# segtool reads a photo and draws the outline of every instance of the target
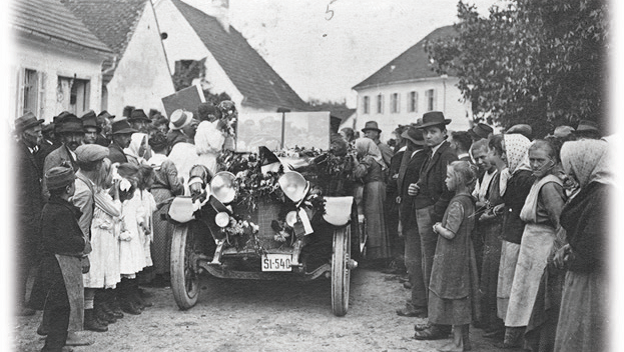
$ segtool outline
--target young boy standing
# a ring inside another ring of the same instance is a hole
[[[85,245],[85,240],[77,220],[80,216],[80,211],[67,200],[74,195],[75,189],[74,183],[75,175],[72,169],[65,167],[53,167],[46,173],[45,177],[51,197],[42,209],[41,224],[42,246],[42,261],[31,299],[31,305],[36,309],[44,309],[44,315],[48,315],[51,322],[42,352],[57,352],[62,351],[67,339],[68,329],[73,331],[82,330],[84,305],[81,258]]]

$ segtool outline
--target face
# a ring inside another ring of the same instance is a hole
[[[72,151],[74,151],[82,144],[84,136],[84,132],[67,132],[62,134],[62,140],[65,145]]]
[[[378,138],[379,138],[379,133],[376,131],[370,130],[366,130],[368,131],[364,132],[365,137],[375,140]]]
[[[66,191],[69,197],[72,197],[75,193],[75,184],[72,182],[67,186]]]
[[[550,157],[546,148],[531,148],[529,151],[529,157],[530,165],[534,175],[539,178],[547,175],[555,164],[555,163]]]
[[[132,127],[140,132],[147,133],[147,124],[145,121],[141,120],[136,120],[132,122]]]
[[[443,130],[438,127],[434,126],[430,127],[425,128],[424,132],[424,136],[426,144],[430,147],[434,147],[440,144],[444,141],[444,139],[446,136],[446,130]]]
[[[488,161],[492,166],[497,164],[501,162],[503,162],[503,160],[499,154],[496,149],[493,149],[488,147],[487,157],[486,157]]]
[[[449,191],[456,191],[457,187],[457,179],[456,175],[452,168],[453,167],[447,167],[447,172],[446,176],[445,183]]]
[[[473,150],[473,157],[475,161],[475,164],[479,167],[481,171],[491,171],[492,168],[493,170],[493,165],[491,164],[489,159],[488,156],[488,152],[487,148],[479,148]]]
[[[163,134],[167,134],[168,130],[168,128],[166,124],[162,124],[157,127],[157,130],[163,133]]]
[[[39,146],[43,140],[42,129],[40,125],[38,125],[24,131],[22,135],[22,137],[25,143],[30,147]]]
[[[93,127],[86,127],[85,130],[83,141],[86,144],[95,144],[97,137],[97,129]]]
[[[131,134],[117,134],[116,136],[115,134],[115,139],[119,145],[119,146],[123,148],[127,148],[130,144],[131,140]]]

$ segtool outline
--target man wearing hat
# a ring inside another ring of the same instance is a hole
[[[81,118],[83,122],[84,133],[83,144],[96,144],[98,134],[101,132],[101,128],[97,124],[95,112],[92,110],[87,111]]]
[[[39,220],[44,201],[42,195],[42,170],[43,166],[37,156],[40,152],[40,145],[42,140],[41,125],[44,121],[36,118],[33,113],[29,112],[15,120],[15,133],[18,141],[13,146],[14,166],[17,172],[15,176],[15,187],[16,191],[14,200],[15,208],[16,227],[15,240],[17,258],[17,298],[16,302],[19,306],[18,315],[33,315],[34,311],[24,306],[27,279],[30,272],[35,267],[38,257],[37,246],[39,242]]]
[[[181,109],[177,109],[170,115],[169,131],[167,134],[167,139],[170,147],[173,148],[174,145],[180,142],[193,143],[194,133],[195,135],[195,129],[193,121],[193,115],[191,112]]]
[[[449,191],[444,182],[447,171],[447,167],[451,162],[459,160],[447,140],[447,126],[452,120],[445,118],[442,112],[438,111],[424,113],[422,123],[418,128],[423,130],[423,134],[427,145],[430,149],[428,157],[421,170],[419,180],[416,184],[409,184],[408,194],[414,196],[414,206],[416,214],[416,221],[420,238],[423,268],[423,273],[425,288],[429,286],[433,261],[437,244],[438,236],[433,230],[433,224],[441,222],[448,205],[453,196],[453,192]],[[433,325],[422,331],[417,331],[414,337],[421,340],[438,339],[448,336],[451,330],[451,326],[441,325]],[[427,311],[427,307],[418,307],[418,310]]]
[[[581,120],[578,124],[575,133],[576,137],[580,139],[582,138],[595,139],[599,139],[602,137],[597,125],[594,121],[586,120]]]
[[[75,193],[72,199],[72,203],[81,210],[81,214],[78,223],[85,239],[86,245],[83,254],[88,255],[91,251],[90,239],[91,237],[91,225],[93,217],[94,206],[95,182],[99,176],[103,164],[103,160],[109,156],[109,149],[105,147],[95,144],[89,144],[80,146],[76,149],[77,161],[79,168],[76,174],[75,189]],[[85,289],[85,314],[84,329],[94,331],[103,332],[108,330],[106,326],[101,324],[94,314],[93,308],[95,291],[92,289]]]
[[[383,160],[388,167],[391,163],[391,160],[393,153],[392,149],[386,144],[380,141],[380,135],[382,131],[378,127],[377,121],[367,121],[362,131],[365,137],[373,140],[379,148],[381,152]]]
[[[131,137],[133,133],[137,132],[130,124],[126,119],[122,119],[112,123],[112,142],[108,148],[110,153],[108,158],[114,163],[121,163],[128,162],[127,158],[123,150],[129,146],[131,141]]]
[[[96,144],[106,147],[110,145],[111,139],[110,141],[111,127],[111,120],[104,115],[100,114],[96,118],[96,123],[99,128],[99,132],[96,138]]]
[[[405,263],[408,273],[409,282],[411,286],[411,302],[397,310],[397,314],[404,316],[426,316],[427,297],[423,276],[421,247],[413,204],[413,197],[408,194],[408,189],[410,184],[418,182],[420,171],[427,158],[427,154],[425,150],[425,142],[422,130],[411,124],[400,136],[407,141],[407,148],[402,159],[397,184],[400,196],[399,203],[399,209],[401,226],[405,243]]]
[[[83,290],[81,257],[85,246],[85,241],[77,221],[80,211],[68,201],[74,193],[74,184],[75,174],[71,168],[61,166],[52,168],[44,175],[51,194],[50,199],[43,208],[41,218],[41,246],[42,252],[40,269],[38,273],[30,300],[30,304],[35,308],[44,310],[42,325],[46,324],[46,340],[42,351],[61,351],[69,339],[68,331],[75,331],[82,330],[83,320],[82,316],[83,296]]]
[[[134,109],[130,115],[127,119],[134,129],[142,133],[148,133],[148,125],[151,121],[145,113],[143,109]]]
[[[75,170],[77,170],[75,151],[83,142],[84,134],[83,121],[75,115],[70,113],[67,113],[57,119],[58,126],[56,130],[59,134],[61,138],[62,144],[60,147],[50,153],[45,159],[43,171],[45,173],[53,167],[63,165],[68,166]],[[43,186],[43,193],[46,200],[49,196],[49,192],[47,190],[46,182],[44,179]]]
[[[486,124],[482,123],[477,123],[473,128],[468,130],[468,132],[472,138],[473,142],[475,142],[482,139],[487,139],[492,133],[493,135],[493,128]]]
[[[520,134],[531,140],[533,139],[533,131],[531,126],[527,124],[518,124],[510,127],[505,133],[508,134]]]

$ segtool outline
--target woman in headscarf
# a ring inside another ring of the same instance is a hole
[[[503,217],[502,243],[500,263],[498,274],[497,297],[497,309],[498,317],[505,321],[510,294],[519,253],[521,240],[525,224],[520,218],[520,212],[528,195],[535,178],[532,174],[528,156],[528,151],[531,144],[529,139],[519,134],[505,134],[504,139],[504,146],[508,167],[502,172],[500,192],[504,202]]]
[[[606,269],[609,215],[609,195],[614,192],[612,174],[609,169],[608,143],[600,140],[580,140],[565,143],[560,151],[563,167],[567,175],[574,178],[580,189],[564,207],[561,216],[561,226],[565,228],[568,244],[558,251],[555,257],[555,263],[558,267],[567,269],[561,304],[563,308],[560,312],[555,341],[555,351],[605,351],[608,335],[606,329],[607,314],[608,284]]]
[[[505,320],[506,330],[504,346],[509,348],[520,346],[522,336],[526,331],[527,344],[537,343],[546,345],[538,346],[540,350],[553,348],[549,344],[548,328],[557,325],[550,320],[552,309],[558,309],[558,305],[547,305],[552,302],[545,301],[545,296],[553,293],[553,282],[543,281],[549,278],[547,259],[551,257],[552,253],[563,246],[564,235],[559,222],[559,218],[566,198],[562,180],[554,175],[558,161],[558,152],[556,147],[544,140],[536,140],[529,149],[529,160],[533,174],[536,178],[530,190],[519,216],[526,223],[524,229]]]
[[[362,182],[364,186],[363,195],[363,211],[366,221],[366,231],[368,236],[367,245],[367,258],[384,267],[388,264],[386,262],[390,257],[388,235],[385,221],[384,206],[386,195],[386,186],[384,180],[384,170],[386,167],[382,159],[381,153],[374,141],[368,138],[361,138],[355,141],[355,146],[359,163],[354,170],[354,176]]]
[[[131,142],[127,149],[125,147],[124,152],[128,161],[138,166],[144,161],[146,160],[148,147],[148,141],[147,134],[143,133],[133,133],[131,137]]]

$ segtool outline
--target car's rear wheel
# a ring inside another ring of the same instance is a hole
[[[199,279],[194,260],[195,256],[194,251],[194,242],[193,231],[189,230],[190,226],[186,224],[175,226],[172,237],[171,254],[171,285],[174,298],[180,309],[185,310],[191,308],[197,303],[199,292]]]
[[[333,250],[331,268],[331,289],[332,311],[335,316],[343,316],[347,313],[349,301],[350,281],[350,270],[349,266],[351,253],[351,231],[350,226],[344,226],[334,231],[333,242]]]

